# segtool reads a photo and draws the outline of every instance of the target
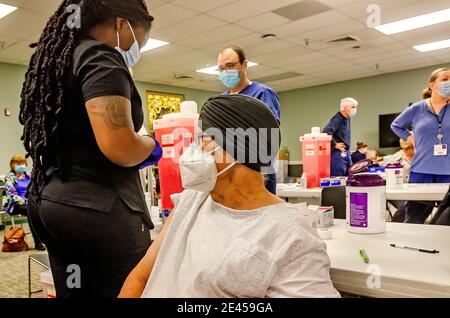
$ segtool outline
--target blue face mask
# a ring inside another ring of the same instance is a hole
[[[15,172],[18,173],[25,173],[27,172],[27,168],[26,165],[16,165],[15,168]]]
[[[132,45],[128,51],[126,51],[120,48],[120,38],[118,30],[117,33],[117,41],[118,43],[116,49],[122,55],[125,62],[128,68],[130,69],[137,64],[140,58],[140,51],[139,44],[135,36],[135,34],[132,27],[131,28],[131,24],[127,21],[128,24],[133,35],[134,41],[133,45]]]
[[[223,84],[225,86],[228,88],[235,88],[240,82],[240,72],[237,70],[227,70],[222,72],[221,72],[219,76],[219,79]]]
[[[449,98],[450,98],[450,81],[448,81],[440,84],[439,89],[439,93],[442,97]]]

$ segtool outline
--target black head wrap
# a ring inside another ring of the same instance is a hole
[[[238,162],[256,171],[266,173],[274,173],[271,167],[278,152],[280,146],[281,138],[280,130],[278,121],[268,107],[260,101],[254,98],[238,94],[236,95],[220,95],[209,99],[203,106],[200,116],[200,128],[208,135],[214,138],[215,142],[225,151]]]

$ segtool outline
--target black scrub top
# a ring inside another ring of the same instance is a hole
[[[142,102],[128,69],[120,53],[114,49],[91,38],[83,38],[77,44],[74,50],[71,71],[64,80],[64,88],[66,93],[64,97],[64,106],[61,113],[59,128],[59,140],[57,146],[53,149],[48,150],[46,157],[51,158],[45,163],[47,180],[40,191],[42,198],[51,201],[99,211],[105,213],[110,213],[113,209],[113,202],[119,196],[128,207],[135,212],[140,213],[144,223],[152,230],[153,227],[145,201],[140,179],[138,167],[126,168],[116,165],[103,155],[97,144],[93,130],[91,126],[85,104],[90,99],[103,96],[121,96],[130,100],[132,109],[132,117],[135,133],[140,130],[144,121]]]

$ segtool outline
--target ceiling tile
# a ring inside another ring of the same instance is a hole
[[[290,47],[269,52],[265,52],[261,54],[256,54],[255,57],[256,60],[261,63],[267,63],[275,60],[282,61],[287,61],[291,59],[293,57],[301,55],[310,52],[306,49],[301,47],[295,46],[291,47]]]
[[[15,38],[19,38],[23,39],[31,36],[37,33],[41,33],[46,25],[48,18],[46,14],[24,9],[20,9],[0,20],[0,36],[6,36]]]
[[[146,3],[148,8],[150,12],[151,14],[152,12],[152,10],[168,2],[169,1],[163,0],[145,0],[145,4]]]
[[[240,46],[246,50],[247,50],[252,47],[265,44],[267,43],[266,41],[262,39],[260,34],[254,33],[252,33],[241,37],[237,37],[233,39],[230,39],[223,43],[221,43],[210,45],[201,49],[205,51],[211,52],[215,54],[218,54],[225,46],[230,45],[235,45]]]
[[[28,0],[24,2],[24,4],[20,7],[22,8],[31,10],[43,13],[45,13],[47,17],[49,17],[54,14],[61,3],[61,0]]]
[[[153,23],[152,29],[155,30],[161,29],[172,25],[181,22],[185,21],[199,14],[198,13],[183,7],[177,6],[170,3],[166,3],[158,7],[151,11],[151,14],[155,19]]]
[[[215,19],[205,15],[199,15],[195,17],[183,22],[175,24],[169,27],[161,29],[155,30],[154,34],[156,38],[171,42],[184,39],[191,36],[197,35],[222,26],[226,25],[226,22]]]
[[[375,4],[379,6],[381,10],[382,23],[386,23],[383,20],[386,12],[395,8],[403,7],[410,4],[420,1],[421,0],[394,0],[396,1],[388,0],[365,0],[361,1],[357,1],[347,6],[341,7],[337,10],[353,18],[364,18],[364,23],[370,15],[372,13],[368,12],[369,5]]]
[[[262,32],[267,33],[272,33],[276,34],[280,38],[285,38],[304,33],[310,31],[322,28],[325,26],[333,25],[341,23],[350,20],[348,17],[343,14],[336,11],[329,11],[310,17],[293,22],[288,23],[277,27],[264,29]]]
[[[203,13],[210,11],[214,9],[219,8],[237,1],[238,0],[183,0],[174,0],[171,2],[177,5],[185,7],[198,12]]]
[[[301,54],[291,58],[282,60],[275,60],[264,63],[269,66],[282,67],[294,71],[298,71],[301,66],[308,65],[312,61],[320,60],[324,61],[330,57],[329,55],[319,52],[306,52],[308,53]]]
[[[241,20],[234,23],[236,24],[254,31],[259,31],[278,26],[287,23],[292,22],[285,18],[275,14],[271,12],[267,12],[247,19]]]
[[[300,0],[282,0],[272,1],[250,0],[240,0],[231,4],[212,11],[207,14],[229,22],[234,22],[251,17],[283,7],[297,2]]]
[[[332,8],[337,8],[354,3],[358,2],[358,0],[317,0],[320,2]]]
[[[329,26],[311,31],[306,32],[290,37],[285,38],[285,40],[300,45],[305,45],[305,39],[307,39],[312,46],[317,46],[318,42],[324,42],[343,36],[353,35],[358,32],[366,29],[365,25],[359,21],[354,20],[350,20],[334,25]]]
[[[259,55],[261,55],[273,52],[284,49],[295,48],[295,47],[296,46],[291,43],[284,41],[280,40],[277,40],[268,42],[265,43],[260,45],[250,47],[250,48],[246,49],[246,52],[249,57],[249,58],[253,58]]]
[[[178,41],[177,40],[177,44],[193,48],[201,49],[208,46],[219,43],[223,46],[228,45],[224,43],[234,42],[234,39],[239,38],[243,36],[248,35],[251,31],[235,25],[230,24],[223,27],[217,28],[213,30]]]

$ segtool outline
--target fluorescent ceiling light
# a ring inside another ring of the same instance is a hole
[[[212,75],[219,75],[218,66],[218,65],[210,67],[201,69],[196,71],[196,72],[201,73]],[[254,62],[250,62],[249,60],[248,65],[249,69],[251,67],[257,66],[258,64]]]
[[[421,28],[445,22],[450,21],[450,8],[434,12],[427,14],[414,17],[374,27],[379,31],[387,35],[390,35],[403,32]]]
[[[436,42],[435,42],[419,45],[412,47],[418,51],[422,52],[426,52],[443,49],[448,48],[450,48],[450,39],[445,40]]]
[[[144,53],[148,51],[156,49],[163,46],[169,45],[171,43],[163,41],[154,39],[149,39],[146,45],[141,49],[141,53]]]
[[[1,19],[13,12],[17,10],[19,8],[12,6],[1,3],[0,4],[0,19]]]

